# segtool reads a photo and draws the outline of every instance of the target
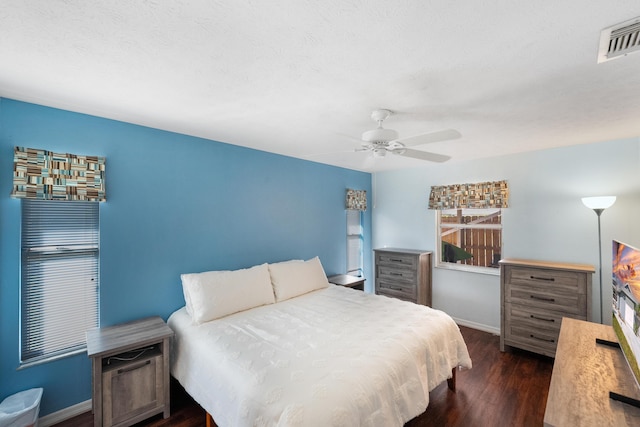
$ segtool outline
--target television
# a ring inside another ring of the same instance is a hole
[[[612,247],[612,288],[613,294],[612,315],[612,324],[622,350],[636,382],[640,388],[640,336],[638,335],[640,326],[640,250],[621,242],[613,240]]]

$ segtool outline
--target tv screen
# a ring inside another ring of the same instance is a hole
[[[612,324],[618,338],[622,350],[634,376],[636,382],[640,387],[640,370],[638,364],[640,360],[640,339],[638,332],[640,325],[640,250],[615,240],[612,246],[612,264],[613,310]]]

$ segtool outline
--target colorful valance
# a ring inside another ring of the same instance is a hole
[[[508,208],[509,189],[506,181],[496,181],[468,184],[460,184],[444,186],[432,186],[429,201],[429,209],[442,210],[447,209],[470,208]]]
[[[366,211],[367,205],[366,190],[362,190],[346,189],[346,209],[353,210]]]
[[[20,147],[15,147],[14,154],[14,175],[12,197],[45,200],[105,201],[105,157],[53,153],[45,150]]]

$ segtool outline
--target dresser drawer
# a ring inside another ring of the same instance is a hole
[[[398,282],[391,281],[379,279],[378,294],[396,297],[407,300],[415,301],[417,294],[417,290],[415,284]]]
[[[544,330],[534,330],[518,325],[510,325],[505,332],[504,344],[516,347],[548,356],[554,357],[558,339],[559,332],[548,331]]]
[[[378,267],[378,277],[380,280],[403,283],[407,283],[415,285],[417,276],[417,271],[400,267],[391,267],[382,265]]]
[[[532,329],[538,329],[551,331],[555,331],[559,333],[562,320],[563,317],[567,317],[563,313],[536,308],[529,306],[517,304],[510,304],[505,304],[505,309],[507,317],[507,323],[512,325],[528,327]]]
[[[544,287],[540,287],[517,285],[506,285],[506,302],[523,304],[547,310],[555,311],[572,316],[585,314],[586,296],[584,293],[566,293],[552,286]]]
[[[385,265],[388,266],[392,266],[396,268],[405,268],[415,270],[417,266],[418,259],[415,255],[398,253],[386,252],[378,252],[376,259],[376,264],[381,266]]]
[[[579,292],[584,293],[585,275],[576,272],[538,269],[521,267],[509,267],[506,279],[507,283],[514,285],[521,285],[525,287],[544,287],[560,294],[567,294]]]
[[[538,345],[547,351],[554,350],[560,330],[562,319],[561,315],[546,311],[516,304],[506,304],[505,309],[507,313],[507,319],[505,323],[505,340],[510,345],[520,343],[533,343]]]

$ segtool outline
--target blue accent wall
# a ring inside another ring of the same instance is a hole
[[[260,263],[319,256],[327,274],[344,273],[346,266],[346,215],[344,207],[346,188],[366,189],[371,195],[371,178],[369,174],[145,127],[7,99],[0,100],[0,400],[13,393],[33,387],[44,387],[40,416],[51,413],[91,398],[91,362],[85,354],[19,370],[20,250],[20,200],[11,198],[14,145],[76,154],[105,156],[107,163],[106,179],[107,201],[100,206],[101,254],[101,325],[106,326],[157,314],[166,319],[173,311],[184,305],[180,279],[180,273],[248,267]],[[372,284],[371,246],[371,210],[364,214],[365,264],[367,284]]]

